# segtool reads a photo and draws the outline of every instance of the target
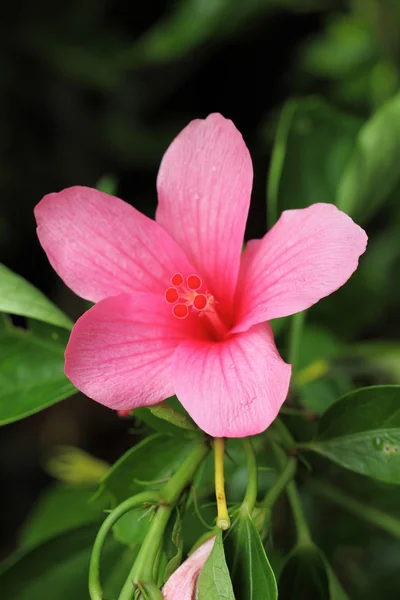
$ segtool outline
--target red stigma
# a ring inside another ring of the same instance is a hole
[[[177,292],[176,288],[172,287],[171,287],[167,289],[165,293],[165,299],[169,304],[173,304],[178,300],[179,296],[178,292]]]
[[[206,316],[210,327],[214,330],[222,331],[226,329],[225,325],[217,313],[214,306],[214,296],[207,291],[200,292],[203,286],[203,282],[200,276],[194,273],[188,275],[184,277],[181,273],[175,273],[171,278],[171,286],[166,289],[164,293],[164,297],[167,304],[172,305],[172,314],[174,317],[182,320],[189,317],[193,314],[197,316]]]
[[[187,317],[189,311],[188,310],[187,306],[184,304],[177,304],[175,305],[174,305],[172,310],[173,314],[176,318],[183,319]]]
[[[194,298],[193,305],[197,310],[203,310],[207,305],[207,297],[203,294],[199,294]]]
[[[190,290],[196,290],[200,288],[202,284],[201,278],[196,275],[189,275],[187,278],[187,285]]]
[[[177,273],[173,275],[171,279],[171,284],[174,286],[180,286],[183,282],[183,276],[179,273]]]

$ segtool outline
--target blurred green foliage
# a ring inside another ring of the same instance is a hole
[[[264,232],[265,177],[271,157],[266,205],[270,221],[284,209],[302,207],[315,202],[335,202],[366,227],[371,241],[358,271],[346,286],[308,312],[299,349],[299,363],[291,397],[286,406],[285,422],[299,441],[308,442],[317,432],[317,416],[344,394],[364,384],[400,383],[400,202],[400,95],[400,3],[396,0],[187,0],[138,4],[118,1],[76,0],[60,5],[43,0],[6,5],[0,25],[0,198],[0,248],[6,264],[41,288],[74,319],[85,309],[52,275],[34,237],[32,209],[43,194],[74,184],[88,184],[122,196],[147,214],[153,214],[156,202],[154,182],[159,161],[169,142],[189,119],[217,110],[234,120],[243,133],[254,158],[256,181],[247,237],[260,237]],[[307,453],[299,469],[302,497],[318,548],[311,557],[293,554],[284,567],[293,573],[287,582],[297,582],[297,563],[307,560],[318,598],[326,598],[334,583],[326,559],[353,600],[399,597],[399,536],[378,524],[382,513],[400,523],[400,492],[397,486],[361,477],[328,462],[325,458]],[[21,533],[22,549],[0,574],[2,592],[8,598],[43,598],[62,579],[65,593],[53,599],[86,597],[87,564],[99,514],[89,489],[77,486],[53,488],[44,494]],[[4,421],[17,419],[74,393],[62,372],[65,339],[59,329],[28,321],[28,332],[19,331],[7,318],[0,324],[2,399],[14,411]],[[133,441],[124,428],[124,455],[100,485],[111,495],[110,506],[141,488],[137,480],[165,478],[178,463],[191,440],[159,437],[163,462],[144,467],[138,457],[144,445],[127,450]],[[108,594],[113,594],[125,577],[150,518],[131,511],[118,525],[104,555],[110,578],[104,583]],[[13,440],[4,437],[4,475],[10,499],[27,495],[26,511],[43,482],[22,492],[14,480],[18,454],[24,451],[16,428]],[[282,500],[267,545],[273,566],[282,564],[292,545],[287,506]],[[68,323],[64,315],[33,292],[25,308],[9,307],[2,296],[3,310],[30,318],[44,318],[55,326]],[[245,463],[236,442],[232,441],[228,474],[236,493],[245,485]],[[347,509],[339,497],[321,492],[330,482],[364,506],[373,506],[380,513]],[[265,492],[277,476],[266,452],[259,487]],[[75,426],[73,438],[104,456],[104,437],[95,443]],[[201,514],[213,515],[204,505],[213,492],[208,472],[202,478]],[[280,323],[277,341],[283,354],[287,353],[287,321]],[[44,421],[34,421],[41,432],[59,428],[60,417],[55,411],[46,430]],[[193,541],[206,529],[184,516],[192,530]],[[107,414],[107,431],[117,431],[113,417]],[[139,537],[131,536],[133,524],[139,523]],[[32,394],[20,392],[29,380]],[[25,585],[9,592],[19,578]],[[114,486],[114,468],[122,469]],[[144,421],[151,426],[151,416],[142,414]],[[288,598],[294,584],[281,593]],[[107,448],[113,461],[118,451]],[[37,550],[33,544],[47,539]],[[91,428],[100,424],[89,418]]]

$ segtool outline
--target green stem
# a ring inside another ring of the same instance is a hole
[[[400,520],[392,516],[385,513],[379,509],[365,504],[353,498],[346,493],[326,482],[317,480],[310,482],[309,486],[312,491],[325,498],[329,501],[333,502],[342,508],[372,524],[384,530],[396,538],[400,539]]]
[[[312,542],[308,524],[305,518],[299,493],[293,480],[287,484],[286,491],[295,523],[297,536],[297,544],[308,545]],[[273,429],[278,435],[285,447],[289,448],[295,446],[295,442],[290,432],[281,420],[278,417],[273,424]],[[288,459],[287,455],[283,449],[273,441],[271,444],[278,464],[282,470],[285,469]]]
[[[294,481],[291,481],[287,486],[286,491],[296,528],[297,540],[297,545],[312,545],[312,540],[308,524],[304,515],[303,509],[299,493],[296,485]]]
[[[256,457],[251,438],[243,438],[242,441],[244,449],[246,454],[247,464],[248,478],[246,491],[244,499],[242,503],[242,507],[245,506],[249,513],[251,515],[257,500],[258,482],[257,483],[258,475]]]
[[[163,600],[163,596],[158,586],[153,582],[149,582],[142,584],[142,586],[143,590],[146,595],[146,600]]]
[[[296,443],[290,432],[286,426],[278,416],[273,423],[272,428],[277,437],[285,448],[292,448],[296,446]]]
[[[281,112],[276,133],[272,154],[267,184],[267,225],[269,229],[274,225],[278,218],[278,205],[279,187],[281,179],[286,151],[287,138],[296,108],[296,101],[288,101],[284,106]]]
[[[219,529],[226,530],[230,527],[230,519],[227,507],[225,490],[224,467],[225,445],[225,438],[214,438],[213,442],[214,452],[215,483],[215,491],[217,507],[217,520],[216,524]]]
[[[271,512],[275,504],[279,497],[285,489],[287,485],[294,477],[296,472],[297,466],[297,460],[290,456],[287,460],[286,465],[276,480],[266,494],[262,502],[262,506]]]
[[[298,362],[301,339],[302,332],[306,314],[305,310],[292,316],[291,321],[290,337],[289,346],[288,361],[292,366],[292,373],[294,374],[298,366]]]
[[[198,467],[208,453],[209,449],[204,439],[197,441],[195,448],[182,464],[178,470],[160,492],[161,502],[151,523],[138,555],[119,596],[119,600],[132,600],[135,592],[135,584],[139,582],[143,585],[153,582],[153,566],[155,562],[159,548],[162,542],[165,529],[174,507],[186,486],[190,484]]]
[[[104,598],[100,582],[100,561],[102,549],[108,534],[116,522],[126,513],[135,508],[141,507],[145,504],[158,504],[160,500],[160,496],[158,492],[152,491],[146,491],[138,494],[124,501],[109,514],[102,524],[96,537],[93,547],[89,569],[89,591],[91,600],[102,600]]]
[[[304,515],[300,497],[295,483],[293,480],[287,483],[286,490],[287,495],[292,512],[296,528],[297,542],[300,545],[309,545],[311,542],[311,537],[308,525]],[[272,448],[279,466],[284,469],[288,460],[285,451],[273,441]]]

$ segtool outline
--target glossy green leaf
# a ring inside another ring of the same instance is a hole
[[[64,350],[63,346],[55,342],[38,338],[30,333],[13,327],[12,330],[0,332],[0,424],[6,424],[24,418],[73,395],[76,391],[73,385],[69,382],[64,373]]]
[[[153,415],[147,407],[143,407],[134,410],[133,414],[138,420],[143,422],[152,430],[160,433],[176,435],[182,435],[182,430],[174,425],[168,422]]]
[[[235,600],[232,584],[225,558],[224,546],[222,539],[222,531],[218,531],[213,548],[200,574],[198,581],[196,598],[199,600]]]
[[[175,472],[189,453],[193,445],[193,438],[186,438],[184,433],[179,438],[163,434],[153,434],[129,450],[113,465],[100,484],[98,495],[107,495],[116,506],[125,499],[143,490],[148,486],[152,488],[158,488]]]
[[[278,596],[276,579],[267,557],[259,534],[249,514],[242,509],[237,521],[227,535],[225,542],[225,548],[235,596],[241,600],[276,600]]]
[[[355,119],[339,112],[318,98],[309,98],[304,100],[292,100],[283,108],[276,136],[268,181],[268,204],[274,204],[277,217],[284,209],[302,208],[317,202],[335,202],[337,183],[350,157],[355,137],[361,123]]]
[[[357,222],[365,222],[381,205],[400,182],[399,156],[400,152],[400,92],[378,110],[361,128],[357,137],[357,142],[347,166],[341,178],[338,189],[336,201],[338,207],[356,218]]]
[[[27,318],[27,329],[36,337],[51,341],[57,343],[65,349],[71,332],[65,329],[45,322],[30,318]]]
[[[19,535],[20,545],[25,546],[36,545],[67,530],[73,529],[88,523],[101,522],[105,516],[100,504],[91,502],[93,495],[93,489],[54,484],[42,494],[22,528]]]
[[[71,320],[39,291],[31,284],[0,263],[0,311],[21,316],[30,317],[70,330],[73,324]]]
[[[287,559],[280,574],[279,583],[279,600],[298,600],[300,595],[308,600],[348,600],[347,596],[343,590],[340,584],[322,552],[315,545],[308,545],[306,546],[296,546]]]
[[[325,412],[319,424],[317,438],[307,446],[312,450],[327,457],[334,462],[353,471],[390,483],[400,484],[400,386],[374,386],[357,390],[341,398]]]
[[[142,543],[154,514],[154,510],[151,508],[139,509],[133,509],[122,516],[113,527],[113,532],[116,539],[120,542],[132,548],[136,547],[138,543]]]
[[[11,558],[1,565],[0,572],[0,583],[1,597],[8,600],[71,600],[88,600],[88,569],[92,546],[98,527],[91,525],[72,530],[55,537],[36,547],[15,553]],[[124,560],[124,573],[119,572],[124,550],[121,546],[110,537],[107,541],[103,551],[104,579],[104,588],[116,596],[123,582],[129,571],[129,566]],[[132,555],[129,561],[131,566]]]
[[[188,431],[192,431],[192,435],[195,435],[198,431],[195,425],[188,414],[179,402],[175,395],[165,401],[151,407],[144,407],[133,410],[133,414],[154,430],[160,432],[180,436],[182,435],[182,429],[185,429],[185,436]]]

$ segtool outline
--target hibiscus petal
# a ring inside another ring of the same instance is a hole
[[[195,596],[195,592],[198,578],[201,571],[207,559],[211,552],[214,545],[215,537],[212,537],[195,550],[189,557],[169,578],[162,590],[164,600],[193,600]]]
[[[194,120],[180,133],[167,150],[162,160],[157,181],[159,204],[155,218],[183,248],[189,260],[206,280],[210,291],[214,294],[219,302],[223,302],[229,306],[233,298],[240,264],[240,256],[251,193],[253,173],[250,155],[241,135],[231,121],[224,119],[220,114],[212,114],[206,120]]]
[[[272,229],[260,240],[250,242],[243,255],[236,300],[237,308],[236,326],[233,331],[244,331],[249,327],[260,322],[297,313],[308,308],[343,285],[357,268],[360,255],[364,253],[367,243],[367,234],[352,219],[333,205],[320,203],[303,209],[285,211]]]
[[[197,334],[195,328],[199,323],[199,318],[179,320],[172,316],[170,307],[166,304],[163,297],[156,294],[138,292],[134,294],[123,294],[102,300],[83,315],[74,326],[66,351],[65,372],[74,385],[92,399],[113,409],[124,410],[154,404],[174,394],[171,371],[171,362],[174,350],[180,342],[188,336]]]
[[[247,331],[233,336],[221,342],[214,342],[202,340],[190,340],[182,342],[176,350],[172,365],[172,373],[175,392],[180,401],[199,427],[211,436],[220,437],[242,437],[259,433],[267,428],[275,418],[287,395],[292,367],[284,362],[279,355],[274,342],[271,327],[267,323],[256,325]]]
[[[193,552],[169,578],[162,590],[164,600],[192,600],[195,596],[197,581],[201,571],[214,546],[215,536],[208,540]]]
[[[159,225],[122,200],[90,188],[77,186],[45,196],[35,209],[38,237],[53,267],[66,284],[77,294],[94,302],[123,292],[134,291],[164,292],[172,275],[176,272],[189,273],[193,271],[182,250]]]

